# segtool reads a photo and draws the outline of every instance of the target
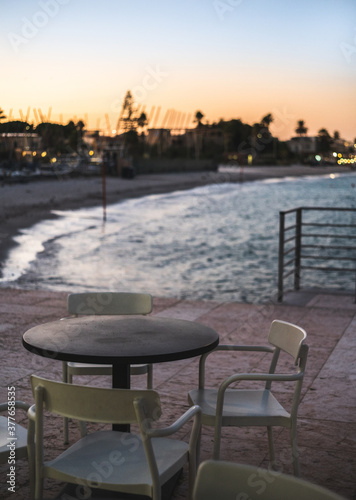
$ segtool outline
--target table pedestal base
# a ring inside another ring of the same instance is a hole
[[[112,372],[112,387],[115,388],[126,389],[130,389],[130,365],[117,364],[113,365]],[[117,431],[126,432],[130,432],[130,424],[114,424],[112,428]]]

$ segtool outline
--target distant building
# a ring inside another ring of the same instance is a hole
[[[41,149],[41,143],[42,145],[41,137],[36,133],[0,133],[0,151],[15,151],[21,153],[24,151],[35,151]]]
[[[306,155],[315,154],[317,151],[317,142],[318,138],[315,136],[297,136],[292,138],[286,142],[288,147],[291,152],[298,155]]]
[[[332,142],[331,147],[332,151],[338,153],[342,154],[344,156],[348,156],[349,152],[353,152],[353,144],[349,141],[344,140],[346,139],[339,138],[335,139],[335,137]]]

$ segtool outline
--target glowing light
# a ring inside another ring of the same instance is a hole
[[[335,178],[335,174],[331,173],[330,176],[331,179],[334,179]]]
[[[34,156],[36,156],[37,152],[35,151],[31,154]]]
[[[340,153],[338,153],[338,157],[341,158],[342,156],[342,154]]]
[[[318,162],[321,161],[321,156],[319,155],[315,155],[315,158]]]
[[[51,159],[51,163],[56,163],[57,161],[56,157],[54,157]]]
[[[337,157],[337,153],[335,152],[333,152],[333,156],[336,157]]]
[[[94,155],[94,151],[92,150],[89,151],[89,156],[93,156]]]
[[[47,154],[47,152],[42,152],[41,155],[43,157],[45,157]]]

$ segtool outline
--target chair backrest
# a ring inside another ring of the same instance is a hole
[[[108,423],[126,424],[137,423],[137,418],[133,402],[140,399],[144,399],[145,417],[149,421],[157,421],[161,414],[161,410],[159,394],[155,391],[147,390],[109,389],[62,383],[46,379],[32,375],[30,379],[36,406],[36,414],[41,412],[45,409],[58,415],[84,421]]]
[[[193,494],[193,500],[235,500],[239,499],[244,500],[274,500],[278,499],[299,500],[346,500],[340,496],[324,488],[296,477],[248,465],[219,461],[213,461],[209,460],[201,464],[198,471]]]
[[[294,359],[296,364],[300,354],[301,347],[307,335],[304,329],[298,326],[284,321],[278,320],[274,320],[271,324],[268,339],[269,343],[287,353],[291,355]]]
[[[95,293],[90,292],[88,293],[76,293],[68,295],[67,304],[67,309],[69,314],[78,315],[124,315],[149,314],[152,310],[152,297],[150,294],[138,293],[114,292]]]

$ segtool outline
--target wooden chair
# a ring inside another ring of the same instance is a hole
[[[172,425],[163,428],[151,427],[151,423],[158,422],[161,415],[159,394],[152,390],[111,389],[81,386],[48,380],[31,375],[31,384],[36,404],[29,409],[29,417],[35,424],[35,444],[35,467],[36,471],[35,500],[42,499],[44,478],[49,478],[81,485],[86,488],[93,488],[148,496],[155,500],[160,500],[162,485],[178,473],[185,464],[189,463],[189,490],[191,499],[196,472],[196,454],[199,435],[201,410],[197,407],[190,408]],[[45,417],[49,413],[84,421],[117,424],[138,424],[139,433],[102,430],[88,434],[51,461],[45,461],[44,454],[45,441],[43,429]],[[194,421],[188,443],[166,437],[178,432],[192,417]]]
[[[282,321],[276,320],[271,323],[268,339],[270,346],[255,346],[221,345],[209,353],[203,355],[200,360],[199,371],[199,388],[189,392],[188,400],[190,404],[200,406],[202,410],[202,424],[215,427],[213,459],[219,459],[220,453],[221,431],[222,427],[227,426],[241,427],[246,426],[266,426],[268,435],[270,458],[273,465],[275,458],[272,431],[272,426],[283,426],[289,429],[292,448],[293,467],[295,475],[299,475],[299,461],[297,445],[297,415],[301,391],[307,358],[308,348],[304,343],[307,335],[303,329],[295,325]],[[228,353],[234,351],[245,351],[268,352],[273,354],[268,373],[241,373],[234,374],[224,380],[218,389],[205,388],[205,364],[207,357],[217,351],[224,351]],[[289,382],[294,385],[294,390],[290,413],[281,405],[272,393],[272,383]],[[296,368],[293,373],[276,373],[277,364],[281,350],[292,358]],[[229,388],[233,383],[244,381],[265,381],[264,387],[260,389],[246,389]]]
[[[149,314],[152,310],[152,296],[148,294],[119,292],[97,293],[90,292],[88,293],[76,293],[68,295],[67,304],[67,310],[70,315],[78,316],[81,315],[144,315]],[[72,383],[73,375],[112,375],[112,367],[109,365],[84,363],[73,362],[63,362],[63,382]],[[153,378],[153,371],[152,364],[131,365],[131,375],[136,375],[147,374],[147,388],[152,390]],[[64,419],[64,442],[68,444],[68,420]]]
[[[220,461],[205,461],[199,467],[195,484],[193,496],[193,500],[235,500],[239,499],[260,500],[274,500],[278,499],[299,500],[345,500],[343,497],[322,487],[292,476],[249,465]]]

